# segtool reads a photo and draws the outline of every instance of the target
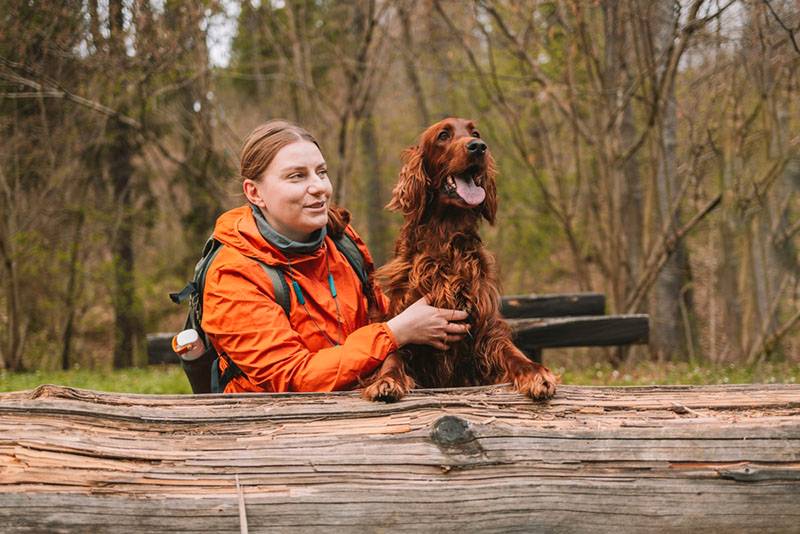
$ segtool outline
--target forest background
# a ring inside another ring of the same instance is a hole
[[[482,229],[486,244],[497,255],[505,294],[597,291],[607,294],[609,313],[650,313],[651,345],[626,352],[593,350],[594,359],[702,362],[737,366],[800,361],[800,194],[800,6],[795,0],[566,0],[557,2],[530,0],[260,0],[99,0],[71,1],[0,0],[0,369],[121,368],[145,363],[145,333],[180,330],[185,312],[166,297],[185,284],[219,213],[242,202],[237,164],[241,140],[256,124],[277,116],[301,123],[317,136],[333,172],[336,202],[347,207],[379,264],[389,257],[400,218],[384,209],[401,165],[400,154],[428,124],[448,115],[475,119],[500,166],[498,224]]]

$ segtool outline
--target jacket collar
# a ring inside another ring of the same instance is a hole
[[[313,233],[310,240],[306,242],[301,242],[295,241],[281,234],[270,225],[257,206],[250,204],[251,209],[259,232],[264,239],[275,247],[285,255],[290,254],[309,254],[319,249],[325,239],[327,231],[327,227],[325,226]]]

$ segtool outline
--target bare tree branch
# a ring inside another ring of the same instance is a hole
[[[635,288],[631,293],[625,304],[626,313],[631,313],[636,310],[645,296],[657,279],[658,274],[677,247],[678,243],[701,221],[721,204],[722,195],[720,194],[712,199],[685,224],[673,233],[663,233],[659,242],[654,248],[655,252],[651,255]]]
[[[795,36],[796,29],[789,28],[783,21],[776,12],[768,0],[762,0],[769,10],[773,17],[781,27],[787,33],[790,40],[796,52],[800,55],[800,46]]]

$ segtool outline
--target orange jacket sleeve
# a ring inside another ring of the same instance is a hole
[[[276,392],[295,391],[318,391],[323,392],[353,388],[358,385],[358,380],[374,370],[397,346],[391,331],[385,323],[373,323],[357,329],[349,334],[342,345],[314,351],[308,349],[300,333],[293,328],[283,310],[265,290],[262,279],[266,278],[255,262],[218,268],[206,283],[203,326],[218,350],[226,353],[245,374],[249,382],[259,390]]]

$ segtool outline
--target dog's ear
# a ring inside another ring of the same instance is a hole
[[[483,187],[486,193],[485,199],[481,208],[481,214],[489,223],[493,225],[495,221],[497,209],[496,177],[497,173],[494,160],[489,152],[487,154],[487,162],[486,173]]]
[[[404,164],[400,172],[398,183],[393,190],[391,200],[386,207],[391,210],[401,212],[407,219],[411,218],[418,222],[422,217],[426,203],[426,192],[430,182],[424,168],[424,157],[420,146],[408,147],[403,153],[402,157]]]

